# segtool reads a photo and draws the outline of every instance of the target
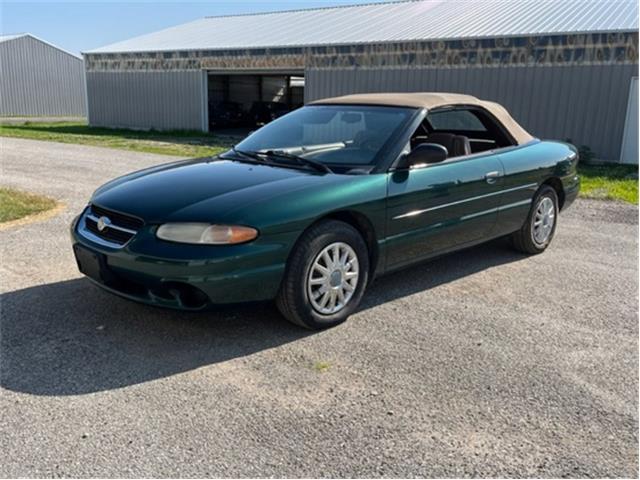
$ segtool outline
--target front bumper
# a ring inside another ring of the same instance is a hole
[[[260,237],[249,244],[226,246],[189,245],[158,240],[155,234],[155,226],[145,226],[122,248],[112,248],[92,240],[90,235],[83,234],[83,212],[71,225],[71,238],[79,269],[99,286],[111,292],[135,301],[158,306],[188,310],[200,310],[216,304],[238,303],[273,299],[276,295],[280,285],[290,247],[295,240],[295,235],[291,233]]]

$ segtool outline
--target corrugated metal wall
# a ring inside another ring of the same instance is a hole
[[[395,68],[365,69],[307,69],[305,76],[305,101],[351,93],[378,92],[442,91],[471,94],[483,99],[495,101],[504,105],[519,122],[532,134],[541,138],[570,139],[577,145],[588,145],[599,159],[619,161],[629,89],[632,76],[637,76],[638,65],[581,65],[576,66],[511,66],[480,68]]]
[[[206,95],[206,82],[205,73],[201,71],[152,71],[106,72],[86,72],[87,81],[89,124],[95,126],[100,126],[168,130],[174,129],[193,130],[201,130],[206,129],[204,102]]]
[[[22,36],[0,43],[0,115],[37,115],[86,116],[86,101],[84,64],[83,60],[29,36]]]

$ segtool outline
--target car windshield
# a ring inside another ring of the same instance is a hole
[[[264,152],[275,151],[309,159],[329,165],[373,165],[377,163],[379,154],[392,137],[404,126],[414,113],[414,109],[406,108],[341,105],[313,105],[298,109],[266,125],[249,136],[235,147],[238,151],[253,152]]]

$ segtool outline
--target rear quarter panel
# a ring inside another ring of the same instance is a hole
[[[504,172],[504,192],[501,201],[502,206],[498,215],[498,227],[503,234],[510,233],[521,228],[528,215],[534,195],[543,183],[557,180],[562,184],[561,202],[566,207],[575,197],[579,188],[579,181],[576,171],[578,159],[577,151],[572,145],[561,142],[536,140],[529,143],[500,153],[500,158],[503,164]]]

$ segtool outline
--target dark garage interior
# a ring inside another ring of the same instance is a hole
[[[208,73],[208,114],[210,131],[233,128],[249,128],[263,125],[303,105],[304,97],[304,79],[303,75],[279,74],[222,74]]]

